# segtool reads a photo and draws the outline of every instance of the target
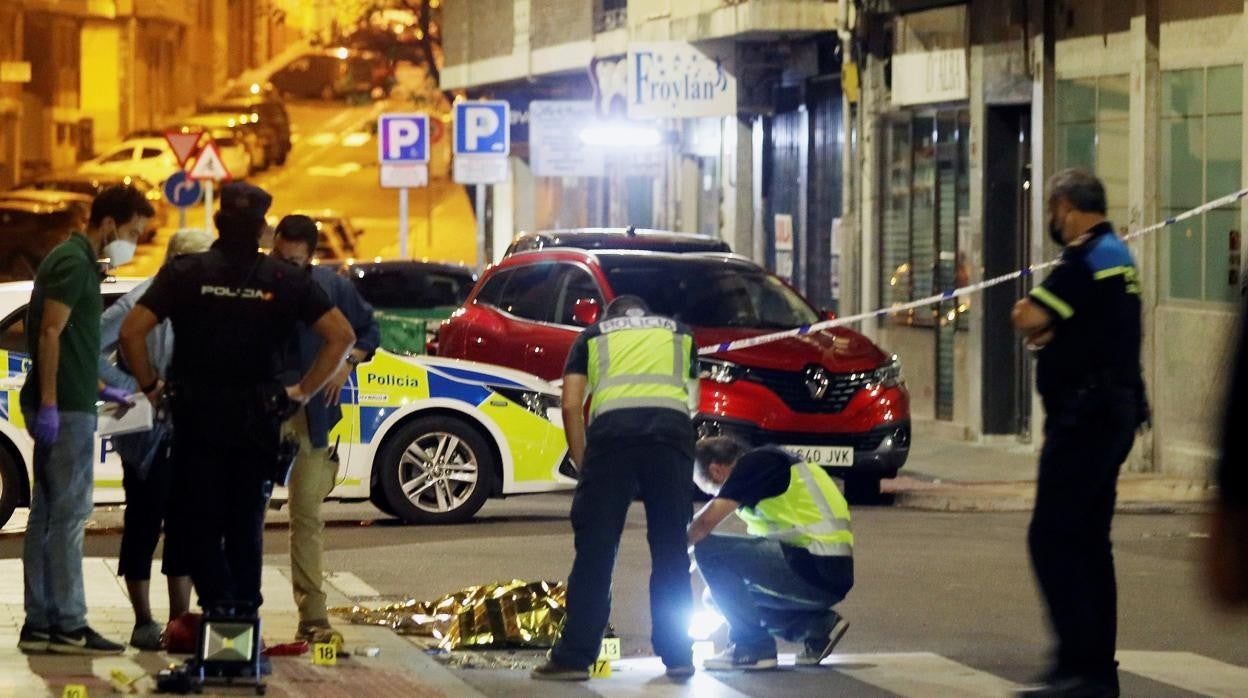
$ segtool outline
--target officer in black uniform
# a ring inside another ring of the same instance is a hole
[[[1119,696],[1115,651],[1116,635],[1116,586],[1110,536],[1119,469],[1132,448],[1136,429],[1148,419],[1140,364],[1141,310],[1139,278],[1129,250],[1106,219],[1106,197],[1102,182],[1083,170],[1065,170],[1054,176],[1049,185],[1050,238],[1064,247],[1059,265],[1013,309],[1013,324],[1037,350],[1037,384],[1046,414],[1034,512],[1029,531],[1029,547],[1035,571],[1058,641],[1055,663],[1040,685],[1023,692],[1031,696]]]
[[[254,613],[260,606],[263,517],[278,458],[282,417],[316,393],[339,367],[355,338],[348,322],[306,272],[259,253],[258,242],[272,198],[263,189],[244,183],[229,183],[221,189],[221,208],[214,219],[220,236],[209,251],[176,259],[161,269],[150,288],[124,320],[120,335],[122,354],[143,392],[155,403],[164,389],[148,358],[145,337],[162,319],[171,318],[175,336],[174,354],[168,373],[174,431],[174,462],[178,464],[170,507],[190,546],[192,579],[205,612]],[[301,321],[312,328],[324,341],[313,365],[296,385],[284,386],[276,379],[284,364],[283,350],[290,346]]]

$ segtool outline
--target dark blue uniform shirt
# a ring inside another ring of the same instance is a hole
[[[1057,266],[1042,284],[1032,290],[1030,297],[1051,316],[1055,333],[1053,340],[1037,354],[1037,388],[1047,403],[1096,383],[1110,383],[1130,387],[1140,386],[1141,307],[1139,279],[1135,264],[1126,245],[1115,233],[1111,224],[1104,222],[1093,228],[1082,244],[1066,247]]]

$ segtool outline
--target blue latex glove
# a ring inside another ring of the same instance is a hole
[[[135,403],[129,398],[130,392],[122,388],[111,386],[105,386],[99,393],[100,398],[105,401],[129,407],[133,407]]]
[[[37,443],[45,446],[55,442],[59,434],[59,411],[55,405],[42,405],[38,411],[32,433]]]

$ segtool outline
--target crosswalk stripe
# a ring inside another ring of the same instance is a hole
[[[1016,684],[986,672],[980,671],[938,655],[930,653],[881,653],[877,654],[836,654],[824,661],[823,666],[837,671],[858,681],[907,697],[942,695],[975,696],[997,698],[1008,695],[1019,688]]]
[[[1233,665],[1192,653],[1151,651],[1118,651],[1117,656],[1121,670],[1202,695],[1218,697],[1241,697],[1248,693],[1248,668]]]
[[[586,687],[604,698],[630,698],[636,696],[664,698],[690,696],[701,698],[747,698],[746,694],[741,693],[722,683],[705,671],[697,671],[691,679],[683,683],[673,683],[664,677],[665,668],[661,660],[655,657],[620,660],[612,663],[613,668],[610,678],[590,681]]]
[[[365,582],[356,575],[349,572],[334,572],[327,575],[326,581],[344,595],[351,598],[366,598],[379,596],[379,592],[373,587]]]

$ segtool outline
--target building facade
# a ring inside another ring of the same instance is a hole
[[[72,167],[135,130],[161,127],[173,114],[191,109],[197,100],[247,68],[254,67],[278,51],[284,36],[284,13],[274,0],[14,0],[0,4],[0,190],[35,176]]]
[[[680,1],[676,0],[459,0],[443,7],[444,57],[443,88],[463,91],[469,97],[507,98],[513,111],[511,179],[490,189],[494,259],[517,231],[570,227],[635,225],[722,236],[739,252],[763,261],[826,307],[835,307],[840,253],[834,239],[842,201],[844,127],[839,30],[846,7],[843,3],[809,0]],[[552,163],[544,152],[551,129],[539,124],[549,113],[548,101],[591,103],[586,123],[618,124],[624,120],[620,105],[629,95],[629,49],[649,41],[698,51],[726,68],[736,83],[734,99],[721,112],[675,108],[648,122],[663,134],[654,148],[610,149],[596,155],[572,142],[566,149],[597,161]]]
[[[490,209],[496,254],[518,230],[588,225],[646,225],[715,235],[789,279],[818,304],[848,314],[886,308],[942,293],[1051,259],[1059,252],[1045,236],[1045,180],[1064,167],[1093,169],[1107,184],[1111,220],[1124,232],[1138,229],[1241,188],[1245,181],[1244,65],[1248,50],[1245,0],[1016,0],[698,1],[461,0],[444,7],[445,87],[509,100],[514,111],[512,177],[493,189]],[[1144,284],[1144,374],[1155,407],[1152,428],[1139,438],[1129,469],[1201,477],[1214,457],[1224,377],[1242,284],[1244,208],[1232,205],[1132,242]],[[960,299],[863,323],[859,329],[902,358],[919,428],[954,438],[1038,447],[1043,417],[1033,386],[1032,358],[1009,326],[1009,310],[1035,280],[1023,279]],[[723,57],[737,83],[735,114],[666,120],[663,155],[647,162],[609,160],[602,176],[544,176],[539,144],[515,129],[529,127],[530,103],[546,100],[594,100],[595,118],[608,118],[614,64],[636,42],[679,41]]]
[[[884,12],[855,14],[853,30],[863,76],[862,103],[853,108],[861,146],[853,155],[861,191],[846,200],[851,269],[844,293],[846,311],[885,307],[997,276],[1053,257],[1058,251],[1047,241],[1044,182],[1062,167],[1088,167],[1106,182],[1110,218],[1122,232],[1142,228],[1242,188],[1245,181],[1245,3],[1240,0],[1184,0],[971,2],[893,2]],[[1202,477],[1214,458],[1229,350],[1241,295],[1245,210],[1237,205],[1219,209],[1132,242],[1144,286],[1144,374],[1154,404],[1153,428],[1139,438],[1129,469]],[[903,358],[915,416],[959,438],[1038,444],[1043,416],[1031,385],[1031,358],[1009,329],[1009,309],[1030,283],[1021,280],[966,299],[869,323],[864,330]]]

